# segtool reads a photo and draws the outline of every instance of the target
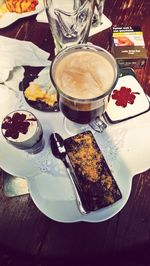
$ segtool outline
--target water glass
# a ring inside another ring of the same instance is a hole
[[[57,53],[62,49],[75,44],[86,43],[88,38],[89,33],[92,20],[94,5],[94,0],[60,0],[62,1],[56,0],[44,0],[45,7],[51,32],[52,33],[55,44],[56,49],[56,53]]]

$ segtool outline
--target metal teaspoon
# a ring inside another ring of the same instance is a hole
[[[50,141],[51,149],[53,154],[57,159],[61,159],[65,166],[68,174],[72,183],[76,197],[76,199],[79,209],[82,214],[86,214],[90,212],[90,211],[87,205],[86,200],[84,197],[76,177],[72,170],[70,165],[69,164],[66,159],[67,154],[66,151],[63,138],[57,133],[52,133],[50,137]]]

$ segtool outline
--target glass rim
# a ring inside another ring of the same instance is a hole
[[[24,109],[16,109],[12,111],[11,111],[3,117],[2,123],[4,119],[8,116],[14,113],[19,112],[26,112],[32,114],[36,119],[37,120],[38,120],[36,116],[34,116],[36,115],[32,113],[34,112]]]
[[[117,62],[111,53],[109,52],[105,49],[99,46],[92,44],[88,44],[79,44],[73,45],[63,49],[60,51],[58,53],[54,58],[51,63],[50,70],[50,76],[53,86],[56,88],[57,92],[65,98],[67,99],[81,103],[88,103],[102,99],[106,96],[110,94],[117,82],[119,77],[119,68]],[[85,99],[81,99],[68,95],[61,90],[56,83],[53,77],[53,69],[57,63],[57,60],[64,57],[69,54],[73,51],[74,53],[80,49],[91,50],[95,52],[102,52],[106,54],[111,60],[110,64],[113,66],[114,72],[114,80],[112,84],[109,89],[99,96],[93,98]]]

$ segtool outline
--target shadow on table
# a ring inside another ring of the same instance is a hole
[[[6,247],[0,245],[0,266],[55,266],[59,265],[72,266],[99,266],[103,265],[108,266],[106,265],[125,266],[150,266],[150,242],[146,242],[148,243],[142,245],[136,246],[132,248],[121,251],[112,252],[104,253],[100,252],[96,254],[89,254],[90,252],[85,256],[81,257],[82,256],[78,257],[78,254],[74,254],[67,257],[53,257],[52,255],[47,257],[43,257],[39,254],[33,256],[28,254],[20,253],[14,250],[10,250]],[[14,245],[15,247],[15,242]]]

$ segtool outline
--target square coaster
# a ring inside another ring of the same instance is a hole
[[[130,68],[126,73],[124,72],[119,79],[109,98],[108,103],[108,105],[105,113],[104,116],[110,123],[117,123],[125,120],[130,119],[146,112],[150,110],[150,104],[148,98],[145,93],[143,89],[137,80],[135,74]]]

